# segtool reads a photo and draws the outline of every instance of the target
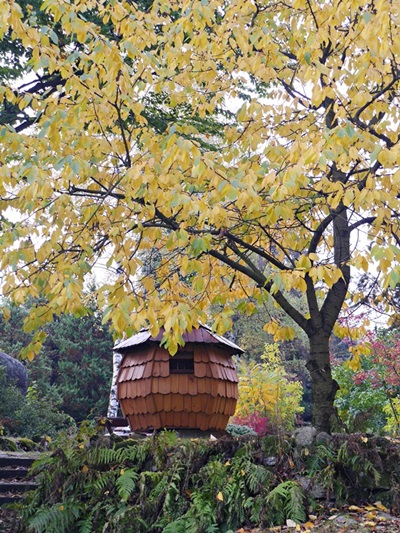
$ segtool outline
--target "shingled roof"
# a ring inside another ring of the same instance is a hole
[[[245,351],[229,340],[213,332],[211,328],[205,325],[199,325],[198,329],[193,328],[191,332],[185,332],[182,336],[185,343],[197,343],[218,344],[230,348],[232,354],[240,354]],[[165,329],[161,328],[157,336],[153,337],[148,329],[142,329],[140,332],[125,340],[117,342],[114,347],[114,351],[121,352],[126,350],[132,347],[152,342],[161,343]]]

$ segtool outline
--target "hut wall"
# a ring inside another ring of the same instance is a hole
[[[174,428],[225,429],[229,418],[235,411],[238,393],[238,380],[234,364],[229,353],[215,345],[185,344],[185,351],[194,351],[194,374],[171,374],[169,365],[170,357],[169,352],[157,345],[151,344],[125,354],[120,369],[118,379],[118,398],[124,415],[129,421],[132,430]]]

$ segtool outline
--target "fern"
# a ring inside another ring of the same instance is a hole
[[[262,490],[269,485],[271,479],[271,475],[269,471],[261,465],[257,465],[251,462],[249,462],[247,466],[246,473],[246,482],[251,492],[255,493]]]
[[[67,502],[64,504],[58,504],[46,509],[43,509],[36,514],[29,522],[30,529],[37,533],[69,533],[73,530],[73,526],[80,513],[79,506],[71,502]]]
[[[266,503],[270,505],[270,510],[272,517],[272,521],[275,523],[281,524],[285,522],[285,520],[290,519],[297,523],[303,523],[306,519],[306,514],[304,504],[304,496],[301,487],[297,482],[291,481],[287,481],[282,483],[281,483],[269,493],[266,499]]]
[[[117,478],[116,485],[118,492],[120,497],[123,502],[127,502],[127,501],[131,494],[134,490],[136,486],[136,482],[139,476],[135,470],[131,469],[125,471]]]
[[[117,474],[115,471],[105,472],[97,473],[96,479],[94,479],[92,483],[87,487],[87,493],[94,492],[97,494],[103,494],[106,489],[110,488],[113,484]]]
[[[93,518],[92,516],[84,520],[79,521],[77,524],[78,529],[79,533],[93,533]]]

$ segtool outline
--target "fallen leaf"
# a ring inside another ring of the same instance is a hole
[[[87,473],[88,471],[88,467],[87,465],[83,465],[82,469],[80,470],[84,473]]]
[[[367,505],[369,506],[365,506],[365,510],[369,511],[373,511],[377,509],[373,506],[371,505]]]
[[[315,515],[309,514],[311,515],[308,515],[310,520],[314,520],[313,521],[317,520],[317,516]]]
[[[363,443],[367,443],[368,442],[368,438],[366,437],[361,437],[361,440]]]
[[[382,511],[388,512],[386,511],[388,511],[387,507],[386,507],[379,501],[377,502],[375,502],[374,505],[376,508]]]
[[[223,501],[224,501],[223,493],[220,491],[219,491],[216,497],[218,499],[216,500]]]
[[[313,523],[308,521],[308,522],[305,523],[304,526],[305,527],[308,529],[312,529],[314,526],[314,524]]]
[[[298,524],[294,521],[291,519],[287,519],[286,522],[286,526],[290,528],[296,528]]]
[[[376,522],[370,521],[366,521],[361,524],[368,527],[374,527],[376,526]]]
[[[354,512],[362,512],[365,510],[357,506],[353,505],[352,505],[348,507],[348,510]]]

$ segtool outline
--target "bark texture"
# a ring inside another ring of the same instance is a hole
[[[312,384],[312,423],[314,427],[321,431],[330,433],[333,420],[335,417],[334,401],[336,393],[339,387],[337,383],[332,376],[330,361],[329,344],[329,335],[320,333],[314,336],[310,337],[310,357],[306,365],[310,373]]]
[[[122,359],[122,355],[116,352],[113,352],[113,373],[110,394],[109,400],[109,404],[107,414],[108,417],[118,417],[118,411],[119,403],[117,397],[117,378],[120,365]]]

